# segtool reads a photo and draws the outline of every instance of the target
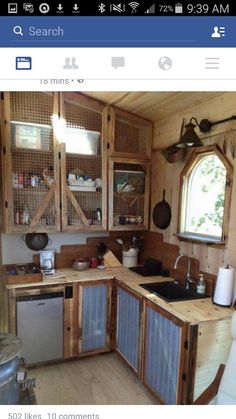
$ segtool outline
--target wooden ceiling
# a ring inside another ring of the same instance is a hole
[[[222,92],[86,92],[86,95],[94,98],[111,105],[116,106],[124,110],[128,111],[155,122],[172,115],[194,107],[200,104],[203,104],[222,94]]]

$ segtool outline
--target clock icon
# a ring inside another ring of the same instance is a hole
[[[159,68],[166,71],[167,70],[169,70],[172,66],[172,60],[169,58],[171,57],[163,56],[159,59],[158,64]]]

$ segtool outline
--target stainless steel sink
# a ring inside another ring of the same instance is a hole
[[[152,293],[157,295],[162,298],[168,302],[188,300],[205,298],[209,298],[210,296],[206,294],[197,294],[194,290],[190,289],[189,290],[185,289],[182,285],[175,282],[165,281],[166,282],[162,282],[143,284],[139,284],[141,287]]]

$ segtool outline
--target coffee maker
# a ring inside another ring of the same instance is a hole
[[[40,267],[44,275],[54,275],[55,273],[54,265],[55,255],[55,250],[51,249],[53,250],[44,250],[40,252]]]

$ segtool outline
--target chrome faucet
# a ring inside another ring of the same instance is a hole
[[[186,257],[187,259],[187,271],[185,279],[185,289],[189,289],[190,287],[190,283],[194,283],[194,281],[192,280],[190,275],[191,261],[189,257],[189,256],[184,253],[180,253],[182,254],[179,254],[175,261],[174,268],[175,269],[177,269],[177,266],[179,261],[182,257]]]

